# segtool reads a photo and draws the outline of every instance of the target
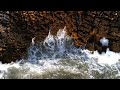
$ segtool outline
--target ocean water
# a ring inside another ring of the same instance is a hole
[[[34,44],[34,37],[31,42],[31,46],[28,49],[27,56],[28,57],[19,61],[13,62],[12,62],[8,64],[4,64],[0,63],[0,78],[3,79],[119,79],[120,77],[120,53],[116,53],[109,50],[109,48],[108,48],[106,53],[99,54],[97,51],[94,51],[94,53],[86,49],[76,48],[73,44],[72,40],[71,39],[68,35],[66,35],[65,27],[64,29],[61,29],[58,31],[56,36],[53,36],[50,32],[44,41],[36,44],[35,42]],[[109,44],[105,42],[105,41],[109,42],[108,41],[107,39],[106,41],[104,37],[104,44]]]

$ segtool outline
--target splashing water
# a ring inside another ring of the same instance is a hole
[[[104,46],[108,46],[109,42],[109,40],[104,37],[100,39],[100,43]]]
[[[65,27],[63,30],[61,29],[58,31],[56,36],[51,35],[50,31],[48,35],[46,38],[43,42],[41,42],[38,44],[31,44],[33,45],[29,48],[28,53],[28,61],[31,63],[36,63],[34,64],[38,63],[38,61],[45,59],[54,59],[63,58],[63,59],[67,58],[71,58],[71,55],[73,59],[73,56],[75,60],[75,58],[79,58],[81,57],[83,53],[82,53],[80,48],[76,48],[73,44],[71,38],[68,36],[66,34]],[[84,55],[85,57],[85,54]]]
[[[50,32],[44,41],[39,43],[34,43],[34,39],[33,37],[31,46],[28,49],[28,56],[27,60],[23,59],[19,61],[13,62],[8,64],[4,64],[0,63],[0,78],[3,79],[35,79],[33,78],[42,79],[65,79],[69,78],[74,79],[92,79],[90,78],[97,79],[107,79],[112,78],[110,79],[120,78],[120,71],[119,73],[120,67],[120,63],[119,61],[120,57],[120,53],[116,53],[111,51],[110,52],[108,48],[106,53],[99,54],[96,50],[92,55],[91,51],[87,50],[88,49],[83,50],[80,48],[76,48],[73,44],[72,39],[67,35],[66,34],[65,27],[63,30],[61,29],[58,31],[56,36],[51,35],[51,33]],[[107,42],[104,40],[102,40],[106,42],[103,43],[106,43]]]

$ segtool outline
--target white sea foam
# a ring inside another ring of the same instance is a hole
[[[87,55],[88,55],[90,58],[96,58],[99,64],[108,64],[108,65],[116,64],[117,62],[119,62],[120,59],[120,53],[115,53],[115,52],[111,51],[109,49],[107,49],[106,53],[103,52],[102,54],[100,54],[97,51],[94,51],[94,53],[92,55],[89,50],[87,50],[85,52],[88,53]],[[89,53],[88,52],[89,52]]]
[[[51,33],[50,32],[44,41],[39,43],[40,44],[35,44],[33,39],[32,38],[32,43],[29,49],[28,50],[28,56],[27,61],[24,61],[24,59],[18,62],[13,62],[8,64],[4,64],[0,63],[0,78],[10,78],[8,79],[15,78],[20,79],[27,78],[25,79],[29,78],[33,79],[34,78],[51,78],[49,79],[58,78],[82,78],[120,78],[120,71],[119,73],[120,67],[120,61],[119,63],[120,57],[120,53],[117,53],[110,51],[108,48],[106,53],[99,54],[96,50],[92,55],[91,51],[87,50],[83,50],[79,48],[76,48],[71,42],[71,38],[65,34],[66,32],[65,28],[62,30],[61,28],[58,32],[56,36],[51,35]],[[105,38],[102,38],[100,42],[103,44],[101,45],[108,45],[109,41]]]

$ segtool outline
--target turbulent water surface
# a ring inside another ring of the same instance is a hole
[[[36,44],[35,42],[34,44],[34,39],[32,39],[32,41],[31,45],[28,49],[28,55],[26,59],[23,59],[19,61],[8,63],[10,64],[4,64],[0,63],[0,78],[3,79],[111,79],[120,78],[120,71],[119,73],[120,67],[120,61],[119,63],[120,57],[120,53],[116,53],[108,50],[110,49],[108,48],[106,53],[99,54],[96,50],[92,55],[91,51],[84,49],[74,47],[73,43],[70,37],[66,35],[65,29],[61,30],[61,28],[57,33],[57,35],[55,36],[51,35],[49,31],[49,34],[44,41]]]

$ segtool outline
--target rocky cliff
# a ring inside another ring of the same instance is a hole
[[[64,28],[64,26],[66,26],[67,32],[67,34],[71,36],[73,39],[74,43],[76,47],[80,47],[84,46],[88,49],[93,51],[97,49],[100,53],[102,52],[104,48],[102,46],[100,42],[101,37],[105,37],[109,40],[109,44],[108,46],[111,50],[116,52],[120,52],[120,28],[119,30],[120,24],[120,12],[118,11],[10,11],[5,12],[1,11],[0,14],[0,25],[1,23],[0,30],[0,59],[3,63],[7,63],[21,59],[26,54],[27,50],[31,43],[31,39],[35,37],[35,41],[36,43],[44,40],[48,33],[50,29],[51,33],[55,35],[58,30]]]

